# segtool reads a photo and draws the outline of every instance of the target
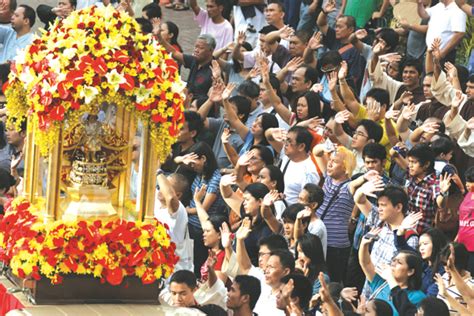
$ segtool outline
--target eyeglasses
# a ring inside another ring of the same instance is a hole
[[[365,137],[368,138],[368,135],[363,134],[362,132],[357,131],[354,133],[354,137],[355,136]]]

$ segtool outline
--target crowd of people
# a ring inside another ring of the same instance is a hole
[[[191,9],[200,32],[193,51],[184,51],[179,42],[180,20],[168,21],[159,1],[145,3],[140,14],[130,0],[114,1],[58,0],[57,7],[17,5],[15,0],[1,0],[0,21],[11,25],[0,25],[0,79],[4,82],[17,51],[31,43],[36,16],[48,28],[55,20],[67,17],[71,12],[89,5],[110,5],[135,16],[144,33],[151,33],[189,74],[186,78],[185,122],[170,156],[157,171],[156,218],[169,226],[169,233],[180,258],[174,273],[159,296],[162,304],[197,308],[210,315],[404,315],[474,315],[474,177],[474,76],[465,65],[456,64],[456,52],[466,34],[467,19],[474,14],[473,7],[462,0],[420,1],[416,3],[394,1],[318,0],[217,0],[195,1],[173,1],[165,7],[179,11]],[[0,208],[21,190],[25,125],[19,131],[0,123]],[[138,141],[133,148],[136,163],[140,146]],[[0,116],[9,115],[1,108]],[[137,185],[132,175],[132,188]]]

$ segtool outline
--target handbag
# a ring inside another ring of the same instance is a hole
[[[435,227],[441,230],[446,233],[456,232],[459,226],[459,212],[458,214],[459,207],[463,200],[463,196],[459,191],[453,194],[446,197],[447,199],[446,206],[443,208],[438,208],[435,217]]]
[[[189,230],[186,224],[185,236],[182,243],[176,245],[176,253],[180,258],[178,262],[175,267],[175,271],[183,270],[194,271],[194,257],[193,253],[194,249],[194,240],[190,238],[189,234]]]

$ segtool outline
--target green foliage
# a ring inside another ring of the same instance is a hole
[[[458,64],[467,65],[472,49],[474,49],[474,17],[468,17],[467,22],[466,29],[466,33],[462,41],[458,47],[456,59],[456,63]]]

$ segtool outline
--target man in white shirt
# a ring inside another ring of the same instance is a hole
[[[449,61],[453,63],[455,58],[457,45],[461,42],[466,30],[466,15],[457,5],[454,0],[441,0],[438,4],[432,7],[425,9],[422,1],[418,1],[418,15],[423,19],[430,19],[428,23],[428,30],[426,36],[426,43],[427,47],[431,47],[434,39],[440,36],[441,40],[441,58],[445,61]]]
[[[1,64],[13,61],[16,56],[18,51],[29,45],[33,40],[33,34],[31,29],[35,22],[36,16],[34,9],[27,5],[19,5],[11,17],[11,26],[0,26],[0,43],[2,46],[0,49],[0,64]]]
[[[299,194],[307,183],[319,184],[320,178],[315,165],[310,156],[310,148],[313,138],[309,131],[306,128],[298,126],[293,126],[288,132],[283,149],[282,156],[281,170],[284,176],[285,189],[284,192],[286,201],[290,204],[297,203]]]
[[[210,34],[216,39],[216,50],[227,46],[231,42],[233,41],[233,28],[229,21],[225,19],[222,15],[224,8],[224,0],[206,0],[206,10],[199,7],[196,0],[190,0],[190,5],[195,15],[195,19],[201,28],[201,34]]]
[[[160,168],[157,173],[157,180],[159,188],[156,197],[155,209],[154,214],[156,219],[163,223],[168,225],[171,240],[177,245],[176,252],[179,255],[180,259],[176,266],[175,270],[180,270],[184,269],[193,271],[193,264],[192,247],[189,252],[186,244],[192,242],[189,237],[189,233],[187,229],[188,217],[186,209],[180,199],[189,186],[188,180],[184,175],[176,173],[170,175],[166,177]]]

